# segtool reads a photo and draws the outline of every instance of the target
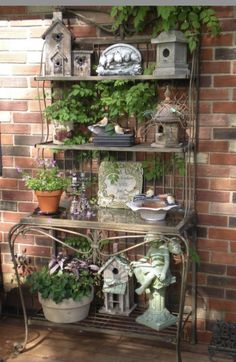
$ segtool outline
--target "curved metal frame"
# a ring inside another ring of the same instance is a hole
[[[107,237],[103,239],[98,237],[98,230],[94,228],[91,232],[91,237],[78,231],[74,231],[69,228],[54,227],[50,225],[23,224],[20,222],[10,229],[8,236],[8,241],[12,259],[21,302],[24,319],[25,337],[23,343],[15,343],[15,353],[19,353],[25,350],[28,340],[28,319],[19,275],[17,266],[16,257],[14,252],[15,242],[19,235],[25,235],[27,232],[34,231],[48,237],[52,240],[74,251],[80,251],[80,250],[68,245],[50,233],[53,231],[59,231],[85,237],[91,243],[91,250],[85,253],[91,252],[94,260],[94,262],[99,255],[108,257],[120,254],[136,248],[142,245],[149,243],[151,241],[143,241],[119,251],[114,253],[103,253],[100,249],[103,241],[108,240],[111,242],[116,240],[132,238],[145,238],[146,232],[135,235],[131,231],[131,235]],[[162,233],[155,232],[155,235],[159,236],[166,242],[170,241],[170,237],[178,237],[180,241],[185,247],[185,253],[181,253],[182,265],[182,273],[180,295],[179,310],[177,323],[176,342],[176,362],[182,362],[180,345],[181,341],[181,333],[184,325],[182,320],[184,307],[187,278],[187,274],[189,267],[189,242],[186,231],[184,236],[174,233],[166,236]],[[79,228],[79,226],[75,226],[75,228]]]

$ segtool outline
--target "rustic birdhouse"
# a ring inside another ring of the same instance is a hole
[[[87,76],[91,75],[91,58],[93,51],[85,50],[74,50],[76,51],[72,51],[72,74],[75,76]]]
[[[45,64],[45,75],[58,76],[71,76],[71,45],[72,35],[71,33],[60,19],[56,17],[53,21],[51,25],[42,36],[43,39],[45,39],[45,48],[44,52]]]
[[[128,274],[130,269],[128,260],[120,256],[113,256],[102,266],[98,272],[103,274],[103,284],[104,302],[104,306],[98,312],[119,315],[124,315],[128,316],[132,312],[136,306],[134,303],[134,290],[133,277]]]
[[[165,94],[165,100],[157,106],[157,110],[154,115],[152,121],[153,126],[154,124],[155,130],[155,142],[150,145],[156,147],[177,147],[180,143],[184,136],[184,132],[185,116],[184,112],[181,112],[181,108],[171,100],[169,87],[167,87]]]
[[[156,47],[156,66],[153,75],[157,76],[160,78],[187,78],[189,75],[189,71],[187,61],[187,41],[184,35],[181,31],[173,30],[172,31],[159,33],[161,34],[155,38],[151,40],[151,43],[157,44]]]

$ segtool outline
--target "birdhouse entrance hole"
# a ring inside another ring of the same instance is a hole
[[[170,54],[170,52],[168,48],[165,48],[163,51],[163,56],[167,58]]]
[[[119,271],[117,268],[113,268],[112,272],[114,272],[112,273],[116,275],[120,272]]]

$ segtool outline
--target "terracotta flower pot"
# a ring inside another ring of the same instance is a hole
[[[63,190],[57,190],[53,191],[35,191],[35,195],[36,195],[38,201],[39,207],[42,213],[48,214],[57,212],[57,211],[59,207],[60,199],[63,192]]]

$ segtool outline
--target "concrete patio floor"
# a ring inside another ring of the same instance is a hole
[[[58,327],[52,329],[48,327],[31,325],[29,327],[29,342],[25,351],[17,355],[14,355],[14,343],[23,341],[24,337],[24,327],[21,318],[0,318],[0,356],[4,361],[13,362],[43,362],[47,361],[52,362],[126,362],[176,362],[175,346],[171,345],[165,345],[149,340],[137,338],[128,338],[128,337],[71,330]],[[192,345],[182,344],[182,362],[210,362],[207,349],[207,345],[201,344]],[[212,360],[216,362],[227,361],[232,361],[232,358],[228,357],[217,356]]]

